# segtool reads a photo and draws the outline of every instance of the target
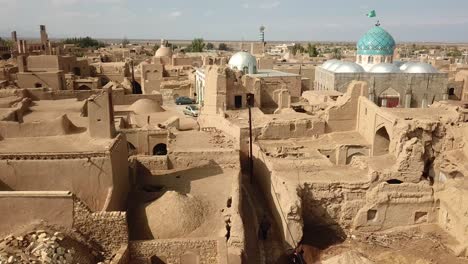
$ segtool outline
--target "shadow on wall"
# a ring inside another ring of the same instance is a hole
[[[136,190],[139,191],[150,190],[153,188],[161,188],[161,191],[174,190],[182,194],[187,194],[191,192],[191,182],[224,173],[223,168],[211,159],[210,163],[203,167],[189,168],[184,170],[180,170],[166,174],[162,174],[155,177],[149,169],[138,164],[136,184]]]
[[[328,213],[325,200],[316,200],[313,194],[310,190],[311,186],[305,185],[304,187],[298,190],[298,194],[301,198],[302,209],[304,223],[303,236],[301,243],[303,245],[311,246],[320,250],[324,250],[333,245],[340,244],[346,240],[346,235],[344,231],[341,227],[329,213]],[[334,202],[333,200],[329,200],[330,204]]]
[[[374,140],[374,147],[373,145],[374,151],[374,156],[379,156],[384,155],[389,153],[390,138],[387,130],[385,126],[379,128],[376,132]]]
[[[287,248],[295,248],[299,242],[294,238],[295,236],[294,231],[290,230],[286,223],[287,219],[286,219],[288,212],[284,211],[287,208],[282,208],[277,196],[272,192],[273,189],[271,172],[265,163],[260,159],[254,156],[254,177],[253,182],[261,192],[262,197],[267,202],[268,208],[264,208],[269,211],[269,214],[273,216],[274,224],[278,229],[282,241],[285,246],[284,251],[285,253]],[[274,190],[275,194],[278,191]]]
[[[4,182],[0,181],[0,191],[14,191],[11,187],[5,184]]]

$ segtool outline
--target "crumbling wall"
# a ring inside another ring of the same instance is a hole
[[[174,168],[186,168],[201,167],[212,164],[214,162],[218,165],[224,167],[229,167],[234,168],[239,167],[239,150],[226,149],[226,150],[200,151],[178,151],[169,153],[169,158],[170,166]]]
[[[440,227],[451,235],[457,239],[458,244],[452,247],[456,254],[460,256],[468,256],[468,198],[466,190],[462,190],[456,187],[451,187],[444,190],[439,190],[435,193],[436,203],[436,210],[438,210],[438,223]]]
[[[270,122],[263,127],[260,132],[258,139],[283,139],[292,138],[309,137],[321,135],[325,133],[325,121],[318,119],[303,119],[301,120],[275,121]]]
[[[365,204],[365,196],[369,187],[369,183],[363,182],[350,183],[342,182],[340,183],[306,183],[298,186],[298,194],[301,198],[302,206],[302,212],[304,220],[304,225],[321,226],[327,226],[339,232],[341,228],[349,228],[354,218],[357,214],[359,209]]]
[[[99,245],[107,259],[111,258],[115,252],[119,251],[122,246],[128,243],[128,230],[126,212],[100,212],[92,213],[90,209],[82,202],[78,199],[75,199],[73,211],[74,219],[73,227],[77,229],[80,233],[90,240],[91,243]]]
[[[390,184],[385,182],[380,184],[367,193],[366,198],[366,204],[359,211],[353,223],[353,228],[357,230],[371,232],[384,230],[396,227],[428,223],[434,223],[438,214],[434,208],[433,192],[428,182],[417,184],[406,183],[396,184]]]
[[[245,236],[242,212],[243,212],[243,208],[241,207],[243,198],[242,191],[242,172],[240,171],[235,177],[232,182],[231,193],[232,196],[230,197],[231,205],[227,210],[225,214],[227,218],[226,223],[230,228],[229,233],[229,237],[227,243],[228,251],[229,255],[228,259],[230,264],[238,263],[242,263],[242,258],[245,248]]]
[[[260,147],[256,144],[253,144],[253,151],[255,176],[254,180],[260,187],[267,201],[276,223],[280,229],[281,233],[281,237],[284,243],[294,248],[298,244],[302,237],[303,233],[303,227],[302,210],[300,197],[296,193],[296,183],[290,184],[282,181],[279,177],[275,176],[275,172],[271,163],[264,154]]]
[[[369,98],[361,97],[359,99],[357,117],[357,125],[356,129],[366,140],[370,144],[374,144],[374,140],[376,132],[379,128],[385,127],[391,139],[393,134],[393,128],[396,121],[396,117],[380,108],[368,99]],[[390,146],[390,153],[392,149]],[[392,142],[389,143],[392,144]]]
[[[346,92],[343,96],[339,97],[336,103],[327,108],[325,113],[325,117],[327,121],[327,132],[351,131],[356,129],[357,116],[358,112],[358,107],[359,101],[361,96],[367,97],[368,93],[368,88],[366,82],[353,81],[348,87]]]
[[[157,258],[167,263],[179,264],[188,263],[211,264],[227,264],[225,240],[224,242],[223,239],[200,238],[196,239],[167,239],[143,241],[131,241],[129,245],[129,249],[132,263],[147,263],[152,257]]]

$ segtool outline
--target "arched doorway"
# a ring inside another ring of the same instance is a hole
[[[136,81],[132,81],[132,93],[135,94],[142,94],[142,89],[140,83],[139,83]]]
[[[356,153],[355,153],[347,157],[346,162],[347,165],[351,163],[354,157],[364,156],[365,155],[359,152],[358,152]]]
[[[392,108],[397,107],[399,106],[400,102],[400,95],[397,91],[392,88],[389,88],[382,92],[378,98],[378,105],[382,107]]]
[[[384,127],[380,127],[382,128],[378,129],[375,135],[373,147],[373,152],[374,156],[378,156],[388,154],[389,151],[390,139],[389,135],[386,128]]]
[[[153,155],[167,155],[167,145],[163,143],[159,143],[161,144],[157,144],[153,149]]]
[[[91,88],[89,86],[85,85],[80,85],[78,88],[78,90],[91,90]]]

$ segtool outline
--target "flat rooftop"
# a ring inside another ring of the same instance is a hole
[[[51,154],[74,153],[102,152],[111,148],[111,147],[115,139],[98,139],[92,138],[86,133],[61,136],[39,137],[5,138],[7,139],[0,140],[0,154],[33,154],[38,153]]]
[[[26,113],[23,118],[24,122],[50,121],[59,117],[65,114],[75,126],[80,127],[88,127],[88,117],[82,117],[81,114],[85,101],[79,101],[76,99],[64,99],[62,100],[48,100],[34,101],[32,106],[30,108],[30,112]]]
[[[261,70],[257,70],[259,71],[255,74],[249,74],[249,76],[258,77],[297,77],[301,75],[290,73],[284,72],[276,70],[273,70],[263,69]]]
[[[385,110],[394,115],[398,118],[404,119],[413,118],[411,119],[430,120],[439,120],[444,118],[455,117],[457,118],[457,112],[440,108],[388,108]]]

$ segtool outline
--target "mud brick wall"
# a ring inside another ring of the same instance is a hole
[[[128,228],[126,216],[126,212],[100,212],[92,213],[86,205],[80,201],[76,201],[74,207],[74,228],[75,228],[92,242],[100,246],[106,259],[110,259],[120,249],[122,245],[128,244]]]

